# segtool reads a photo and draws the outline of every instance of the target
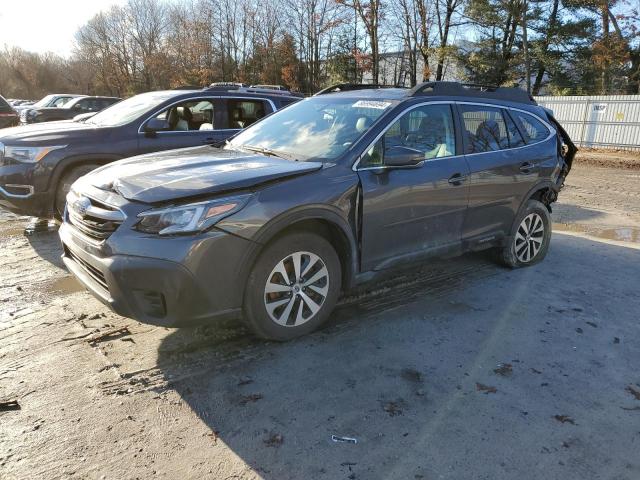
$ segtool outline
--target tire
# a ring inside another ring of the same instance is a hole
[[[325,322],[334,308],[341,290],[341,266],[339,258],[333,246],[322,237],[311,233],[302,232],[288,234],[279,238],[267,246],[257,260],[247,281],[244,299],[244,319],[248,326],[257,336],[271,340],[286,341],[312,332]],[[295,264],[297,259],[300,278],[294,280]],[[308,283],[305,287],[305,279]]]
[[[61,220],[63,215],[66,201],[66,197],[73,183],[78,179],[93,170],[99,167],[101,165],[93,164],[86,164],[71,169],[64,174],[60,180],[57,187],[55,196],[54,215],[56,219]]]
[[[497,252],[499,262],[511,268],[517,268],[534,265],[542,261],[545,257],[549,248],[552,230],[551,218],[547,207],[539,201],[530,198],[515,219],[506,245]]]

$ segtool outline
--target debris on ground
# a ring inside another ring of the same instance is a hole
[[[282,435],[277,433],[274,433],[270,434],[268,438],[267,438],[263,441],[266,446],[271,447],[278,447],[283,444],[284,439]]]
[[[20,410],[21,408],[17,400],[10,400],[6,401],[0,401],[0,411]]]
[[[583,333],[583,329],[579,327],[578,327],[574,330],[578,333],[581,334]]]
[[[393,417],[395,416],[402,415],[403,411],[401,405],[404,403],[400,400],[396,401],[390,401],[383,404],[383,410],[389,414],[389,416]]]
[[[635,389],[633,386],[629,385],[625,390],[626,391],[635,397],[636,400],[640,400],[640,390]]]
[[[530,368],[530,371],[535,374],[542,374],[543,372],[538,370],[534,368]]]
[[[508,363],[504,363],[506,364],[499,364],[497,368],[492,371],[498,375],[505,376],[509,376],[511,375],[513,371],[512,364]]]
[[[410,368],[404,368],[401,372],[401,377],[409,382],[418,383],[422,382],[423,378],[422,373],[414,369]]]
[[[249,403],[254,403],[259,400],[263,398],[262,394],[256,393],[258,394],[254,394],[246,395],[241,397],[238,403],[243,406]]]
[[[476,383],[476,387],[477,391],[480,391],[486,394],[493,393],[497,393],[497,388],[493,386],[484,385],[484,384],[477,382]]]
[[[357,439],[352,437],[348,437],[332,435],[331,438],[333,442],[340,443],[348,443],[357,444]]]
[[[594,328],[598,328],[598,326],[595,322],[587,321],[585,323],[590,326]]]
[[[97,336],[87,339],[87,343],[94,344],[105,341],[118,339],[126,335],[132,334],[127,326],[109,331]]]
[[[615,344],[619,344],[620,342],[620,338],[618,337],[614,337],[613,343]]]
[[[573,425],[576,425],[574,419],[569,416],[565,415],[555,415],[553,418],[559,422],[564,424],[565,423],[569,423]]]

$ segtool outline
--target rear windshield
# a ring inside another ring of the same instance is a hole
[[[0,96],[0,112],[5,113],[11,112],[13,111],[12,107],[8,104],[4,98]]]

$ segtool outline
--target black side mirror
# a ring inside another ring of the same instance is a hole
[[[404,146],[398,145],[394,145],[385,150],[384,157],[384,165],[388,167],[403,167],[416,166],[425,160],[424,152]]]
[[[148,137],[156,137],[156,132],[165,130],[169,130],[170,126],[167,120],[156,118],[151,118],[146,124],[144,128],[145,135]]]

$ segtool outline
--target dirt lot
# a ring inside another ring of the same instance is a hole
[[[554,211],[555,231],[549,255],[540,266],[514,271],[502,269],[480,254],[452,261],[432,263],[345,298],[327,329],[287,345],[256,341],[234,322],[187,330],[157,329],[114,315],[80,288],[61,266],[56,231],[24,231],[29,221],[0,213],[0,401],[17,400],[21,409],[0,411],[0,479],[52,478],[345,479],[640,479],[640,295],[640,170],[598,168],[578,162]],[[355,438],[357,443],[332,441],[332,435]],[[120,329],[116,334],[93,341],[98,336]]]

